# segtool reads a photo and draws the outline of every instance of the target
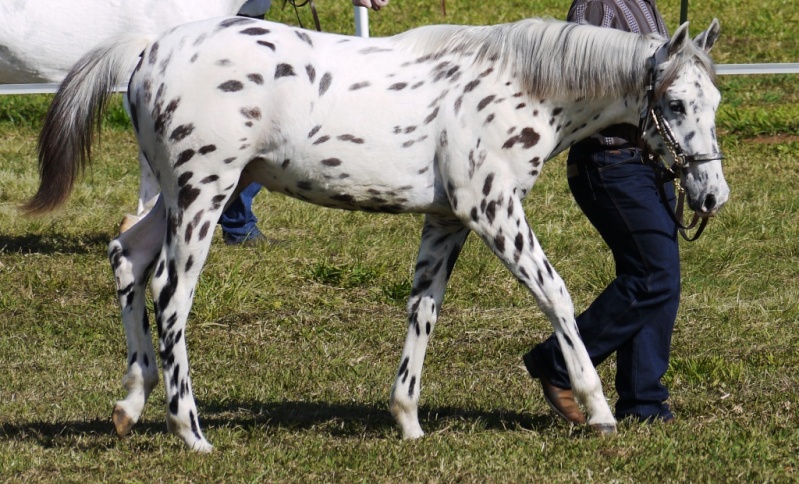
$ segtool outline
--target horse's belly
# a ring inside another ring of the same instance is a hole
[[[419,163],[412,166],[407,160],[400,165],[393,160],[377,157],[354,161],[352,157],[333,156],[305,158],[300,157],[280,156],[254,161],[247,169],[248,175],[271,191],[279,192],[318,205],[343,209],[393,213],[409,212],[420,213],[444,213],[450,210],[448,201],[435,172],[432,158],[421,168]]]

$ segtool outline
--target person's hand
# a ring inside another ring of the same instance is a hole
[[[361,6],[367,8],[371,8],[376,11],[380,10],[380,8],[384,7],[388,4],[389,0],[352,0],[353,6]]]

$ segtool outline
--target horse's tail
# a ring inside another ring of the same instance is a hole
[[[138,57],[153,39],[145,36],[118,39],[114,42],[96,48],[82,57],[71,70],[61,84],[48,110],[38,142],[38,152],[40,183],[37,193],[21,209],[29,214],[40,214],[52,211],[64,203],[71,193],[75,180],[90,161],[94,126],[98,129],[110,94],[115,87],[129,75]]]

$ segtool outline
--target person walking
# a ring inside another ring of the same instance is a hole
[[[661,380],[668,368],[672,335],[680,299],[680,263],[676,228],[659,193],[654,170],[643,163],[636,143],[637,127],[630,125],[615,125],[573,145],[567,159],[568,184],[577,203],[612,252],[617,276],[577,319],[579,331],[593,364],[598,365],[615,353],[617,364],[615,384],[618,395],[615,411],[617,419],[632,419],[643,422],[674,422],[674,416],[667,402],[670,393]],[[569,11],[567,21],[644,34],[654,32],[668,38],[665,24],[653,0],[574,0]],[[553,335],[523,356],[523,361],[530,375],[541,383],[545,400],[558,415],[572,423],[584,423],[586,418],[574,398],[557,338]],[[669,190],[667,204],[674,205],[673,190]]]

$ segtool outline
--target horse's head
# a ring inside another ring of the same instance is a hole
[[[722,172],[721,155],[716,136],[715,115],[720,99],[720,94],[714,83],[715,70],[708,54],[719,34],[719,23],[715,18],[709,28],[692,40],[688,36],[688,23],[681,25],[669,41],[657,50],[649,62],[650,73],[646,106],[641,118],[642,140],[671,167],[687,194],[689,207],[702,217],[713,216],[729,198],[729,189]]]

